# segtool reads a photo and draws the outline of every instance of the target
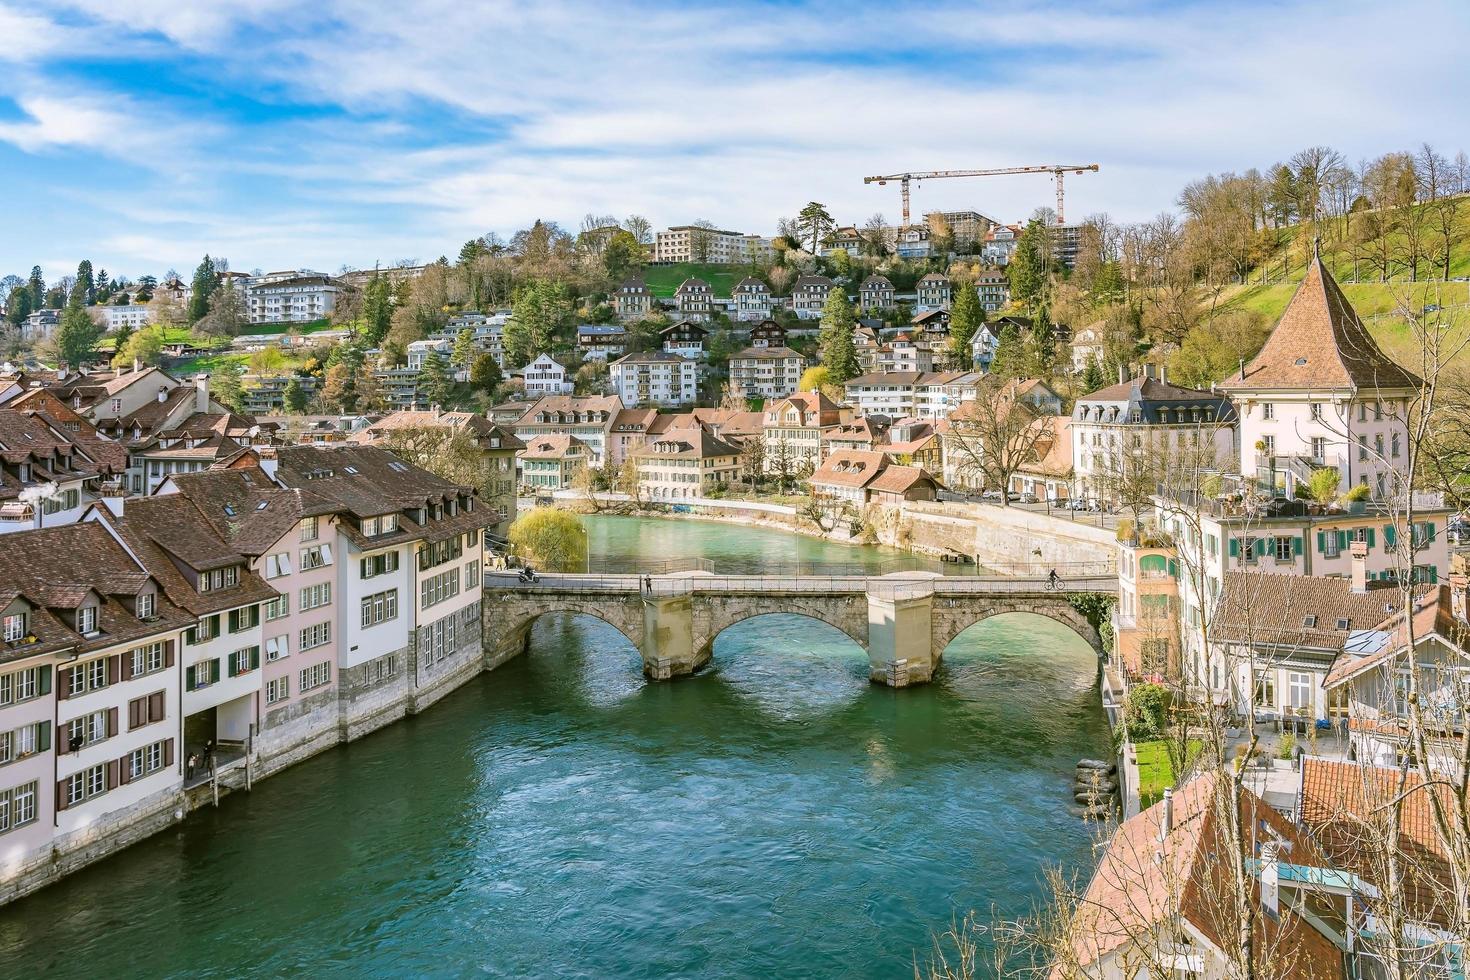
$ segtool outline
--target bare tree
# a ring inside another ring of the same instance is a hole
[[[1031,402],[1018,396],[1018,383],[987,376],[979,384],[975,400],[964,404],[950,414],[949,430],[944,437],[946,455],[954,455],[953,476],[961,485],[999,490],[1001,506],[1008,505],[1011,476],[1024,464],[1034,461],[1039,441],[1052,437],[1052,423]]]

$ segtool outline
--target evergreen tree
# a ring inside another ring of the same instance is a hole
[[[90,362],[94,357],[102,332],[80,301],[73,301],[66,306],[61,316],[56,338],[56,345],[60,358],[70,369],[75,370]]]
[[[96,287],[92,263],[84,259],[79,263],[71,294],[73,298],[77,298],[82,304],[87,306],[94,305],[96,296]]]
[[[453,378],[448,365],[439,353],[433,351],[424,360],[420,378],[420,386],[431,404],[444,405],[450,401],[453,395]]]
[[[1096,357],[1090,359],[1082,375],[1082,389],[1084,393],[1090,393],[1102,389],[1106,384],[1106,378],[1101,365]]]
[[[451,353],[451,363],[458,367],[468,369],[476,353],[473,332],[467,328],[461,330],[457,335]]]
[[[45,303],[46,295],[46,286],[40,266],[33,266],[27,285],[30,295],[30,307],[32,312],[42,309]]]
[[[105,303],[114,290],[114,286],[105,268],[97,271],[95,282],[95,303]]]
[[[208,315],[210,308],[210,301],[221,280],[213,260],[207,253],[194,273],[192,281],[192,290],[187,309],[187,322],[192,325]]]
[[[834,286],[829,292],[822,314],[820,341],[822,363],[828,370],[828,379],[831,383],[840,384],[858,375],[860,369],[853,338],[855,320],[853,308],[843,287]]]
[[[288,382],[283,393],[284,406],[287,413],[292,414],[301,414],[306,410],[308,399],[306,392],[298,379],[293,377]]]
[[[376,275],[368,281],[364,291],[362,314],[362,327],[366,346],[376,347],[381,344],[391,325],[394,302],[393,290],[387,276]]]
[[[123,323],[114,335],[115,339],[115,352],[121,354],[125,348],[134,331],[133,327],[127,323]]]
[[[211,378],[210,397],[233,412],[239,413],[243,412],[244,392],[239,374],[227,364]]]
[[[1035,322],[1026,343],[1026,359],[1025,376],[1042,378],[1050,376],[1055,368],[1056,356],[1056,337],[1055,330],[1050,321],[1043,317]]]
[[[538,280],[522,290],[513,307],[512,314],[503,331],[503,342],[509,363],[515,367],[523,366],[540,354],[548,352],[555,334],[563,327],[570,313],[568,305],[555,284]]]
[[[23,284],[12,288],[6,301],[6,319],[12,326],[19,327],[33,310],[31,291],[27,285]]]
[[[470,383],[475,390],[483,392],[488,396],[492,394],[502,381],[502,374],[498,364],[493,356],[487,353],[482,353],[475,357],[470,366]]]
[[[1045,305],[1044,298],[1053,265],[1049,232],[1041,221],[1033,219],[1027,225],[1018,241],[1016,250],[1008,267],[1012,300],[1024,305],[1034,314]]]
[[[958,369],[967,369],[973,362],[973,339],[985,321],[985,314],[974,285],[967,282],[957,282],[955,294],[950,313],[949,355],[951,364]]]
[[[1012,323],[1007,323],[1002,329],[996,341],[996,348],[990,367],[990,373],[1001,378],[1010,378],[1024,375],[1026,368],[1026,349],[1017,327]]]

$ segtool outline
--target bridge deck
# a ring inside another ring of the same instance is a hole
[[[634,575],[539,573],[537,582],[524,582],[514,573],[486,573],[482,586],[487,590],[509,590],[534,593],[596,592],[671,596],[701,593],[763,594],[857,594],[890,595],[895,598],[930,595],[1033,595],[1112,592],[1118,587],[1115,576],[1092,576],[1062,579],[1053,589],[1046,578],[913,576],[811,575],[716,575],[710,574]]]

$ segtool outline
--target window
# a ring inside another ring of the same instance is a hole
[[[156,596],[152,593],[144,593],[137,596],[136,611],[138,618],[143,619],[149,619],[155,616],[156,606]]]
[[[331,551],[329,543],[301,549],[301,571],[307,571],[326,566],[332,563]]]
[[[131,662],[131,675],[135,677],[153,673],[166,667],[167,657],[164,643],[158,642],[133,649],[130,654]]]
[[[0,675],[0,705],[19,703],[49,693],[51,686],[51,666],[31,668],[7,674]]]
[[[3,622],[3,635],[4,641],[13,643],[22,640],[27,632],[27,616],[23,613],[4,616]]]
[[[199,690],[218,682],[220,678],[220,660],[216,658],[192,665],[186,668],[185,679],[185,688],[190,691]]]
[[[77,615],[77,631],[84,635],[89,635],[97,632],[97,606],[87,605],[79,608]]]
[[[165,696],[162,690],[146,696],[133,699],[128,703],[128,727],[130,731],[148,724],[163,720],[165,716]]]
[[[1321,460],[1325,459],[1326,451],[1326,441],[1325,437],[1313,437],[1311,441],[1311,457],[1316,460]]]
[[[1247,562],[1251,562],[1255,561],[1257,554],[1259,542],[1255,539],[1247,537],[1242,539],[1241,551],[1243,561]]]
[[[1313,679],[1311,674],[1298,672],[1289,672],[1288,680],[1289,707],[1294,710],[1302,708],[1310,709],[1312,705],[1312,697],[1311,692]]]
[[[317,687],[324,685],[330,681],[330,661],[324,661],[301,670],[299,674],[298,692],[302,693]]]
[[[1262,403],[1262,417],[1264,421],[1271,421],[1276,418],[1275,407],[1274,403]]]
[[[265,697],[267,705],[277,703],[289,697],[289,677],[282,677],[266,681],[265,692]]]
[[[1264,455],[1274,455],[1275,444],[1274,435],[1266,435],[1262,437],[1263,448]]]
[[[300,632],[298,649],[304,651],[325,645],[331,641],[331,621],[327,620],[304,628]]]
[[[129,775],[129,780],[141,778],[163,769],[166,764],[167,750],[166,752],[167,741],[159,741],[133,751],[128,757]]]
[[[1401,437],[1399,432],[1393,432],[1391,436],[1391,457],[1396,459],[1400,457],[1401,453]]]
[[[396,571],[400,566],[399,554],[396,550],[364,557],[360,561],[360,577],[366,579]]]
[[[364,680],[370,684],[376,684],[393,677],[396,673],[396,659],[394,655],[388,655],[366,665],[364,669]]]
[[[265,639],[265,658],[267,662],[272,662],[289,656],[289,635],[283,635]]]
[[[421,582],[421,606],[426,609],[458,594],[460,590],[460,574],[458,568],[423,578]]]
[[[64,798],[66,806],[74,806],[105,792],[107,787],[106,764],[99,764],[77,773],[65,780],[65,789]]]
[[[262,609],[265,621],[271,621],[286,617],[289,613],[289,594],[283,593],[268,602],[263,604]]]
[[[319,533],[319,518],[314,516],[303,519],[299,524],[300,532],[300,541],[305,542],[315,541]]]
[[[32,823],[37,819],[37,802],[38,781],[31,782],[0,792],[0,833]]]
[[[0,766],[50,748],[51,722],[35,722],[10,731],[0,732]]]
[[[265,578],[271,579],[291,574],[290,556],[286,553],[267,555]]]
[[[214,640],[219,634],[220,618],[218,614],[202,618],[194,627],[186,631],[186,640],[191,645],[199,645]]]
[[[110,681],[109,658],[101,658],[73,667],[68,673],[68,681],[66,691],[68,697],[74,697],[107,687]]]
[[[229,676],[234,677],[247,673],[259,667],[260,655],[260,646],[251,646],[232,652],[228,658],[228,668]]]
[[[395,588],[364,597],[361,601],[361,627],[366,628],[398,618],[398,593]]]
[[[1275,689],[1275,671],[1264,671],[1257,677],[1255,703],[1258,707],[1275,708],[1277,704]]]
[[[331,583],[321,583],[316,585],[303,587],[300,591],[300,611],[308,611],[331,604]]]
[[[1309,405],[1309,412],[1311,419],[1320,421],[1323,416],[1323,405],[1319,402],[1311,402]]]
[[[68,746],[73,751],[104,740],[111,734],[115,734],[115,722],[110,722],[111,710],[103,709],[88,713],[70,721],[67,727]]]
[[[480,572],[481,574],[480,562],[477,560],[466,565],[464,569],[465,589],[467,590],[478,587],[480,583]]]
[[[260,625],[260,606],[251,606],[235,610],[231,610],[228,614],[228,629],[231,634],[242,632]]]
[[[1435,527],[1432,521],[1412,524],[1412,544],[1415,549],[1422,549],[1435,539]]]
[[[1358,460],[1363,461],[1368,459],[1368,444],[1366,434],[1361,433],[1357,436],[1358,452]]]
[[[419,570],[425,570],[461,557],[463,553],[462,539],[458,534],[452,538],[442,541],[426,544],[419,549]]]
[[[1292,561],[1294,557],[1292,543],[1292,538],[1287,536],[1278,536],[1273,539],[1274,543],[1274,556],[1277,561],[1286,562]]]

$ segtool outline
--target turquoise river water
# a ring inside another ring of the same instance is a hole
[[[1050,620],[1020,614],[992,618],[955,639],[933,684],[899,692],[869,684],[863,651],[831,626],[784,614],[747,619],[717,639],[713,667],[692,678],[658,685],[645,682],[636,650],[611,627],[589,618],[548,615],[536,624],[529,654],[477,679],[423,714],[305,762],[0,912],[0,977],[464,976],[641,978],[910,977],[935,933],[969,909],[1024,912],[1041,891],[1041,870],[1052,862],[1081,868],[1090,858],[1088,829],[1068,808],[1073,765],[1108,744],[1092,653],[1083,641]],[[729,562],[885,561],[895,553],[716,523],[589,517],[593,554],[650,558],[709,556]]]

